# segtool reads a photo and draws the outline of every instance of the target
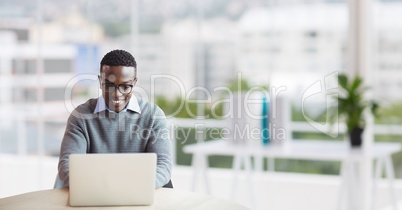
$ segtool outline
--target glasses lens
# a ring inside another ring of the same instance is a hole
[[[125,85],[123,84],[118,86],[120,92],[124,94],[127,94],[131,92],[132,90],[132,86],[130,85]]]

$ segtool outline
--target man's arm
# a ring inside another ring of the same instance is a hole
[[[156,107],[154,122],[152,127],[152,131],[149,138],[147,146],[147,152],[155,152],[157,155],[157,160],[156,183],[156,188],[162,187],[169,182],[171,178],[172,162],[172,145],[171,145],[169,129],[166,118],[162,110],[158,107]]]
[[[64,187],[69,187],[69,154],[75,154],[86,153],[87,149],[87,143],[82,125],[80,123],[81,119],[77,119],[77,115],[71,114],[67,122],[67,124],[63,139],[61,145],[59,162],[58,164],[59,176],[61,180]]]

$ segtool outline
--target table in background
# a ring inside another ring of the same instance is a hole
[[[231,193],[231,198],[233,199],[237,184],[236,180],[243,164],[243,166],[248,175],[247,181],[248,181],[250,199],[253,206],[255,208],[254,194],[251,179],[252,166],[251,157],[255,157],[255,169],[262,172],[262,156],[271,160],[278,158],[304,160],[337,161],[341,161],[341,166],[342,186],[341,184],[339,207],[344,193],[353,196],[354,192],[349,191],[354,188],[347,189],[348,186],[353,185],[357,177],[356,170],[358,164],[368,160],[376,160],[375,174],[373,182],[375,183],[381,176],[383,171],[385,170],[387,178],[390,184],[390,195],[393,204],[396,210],[396,203],[395,194],[393,189],[394,169],[391,156],[401,150],[401,143],[379,142],[375,142],[370,150],[365,151],[361,148],[351,148],[347,141],[294,140],[286,145],[275,145],[275,144],[263,146],[259,142],[235,143],[223,140],[214,140],[201,143],[186,145],[183,149],[184,152],[193,154],[192,166],[194,167],[193,184],[193,190],[195,190],[197,175],[200,174],[203,178],[206,185],[206,192],[210,193],[206,170],[208,167],[208,155],[225,155],[234,157],[233,164],[234,176]],[[274,169],[273,161],[267,161],[272,164],[267,168]],[[374,193],[376,188],[374,184]]]
[[[43,210],[51,210],[58,209],[56,210],[73,209],[83,209],[88,210],[92,209],[103,210],[113,209],[142,210],[192,210],[190,209],[205,210],[220,209],[227,210],[247,210],[248,208],[236,203],[211,196],[174,189],[161,188],[156,190],[155,195],[155,201],[153,205],[149,206],[134,206],[90,207],[70,207],[68,203],[68,189],[57,189],[38,191],[9,197],[0,199],[0,209],[15,210],[27,209],[32,210],[38,209]]]

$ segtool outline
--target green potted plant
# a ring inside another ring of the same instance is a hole
[[[344,121],[346,125],[347,130],[346,131],[350,141],[352,147],[357,147],[361,146],[362,142],[362,138],[361,136],[365,127],[366,121],[364,112],[368,111],[375,115],[378,107],[378,104],[373,101],[368,101],[364,99],[364,94],[368,87],[364,87],[362,78],[358,74],[353,78],[349,78],[344,74],[338,74],[339,95],[335,96],[335,101],[334,105],[330,108],[330,119],[333,124],[338,118]]]

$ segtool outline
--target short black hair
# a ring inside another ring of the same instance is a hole
[[[113,66],[121,66],[134,67],[136,72],[137,66],[137,64],[134,57],[128,52],[124,50],[113,50],[109,52],[108,52],[102,59],[100,63],[100,70],[102,70],[102,66],[104,65]]]

